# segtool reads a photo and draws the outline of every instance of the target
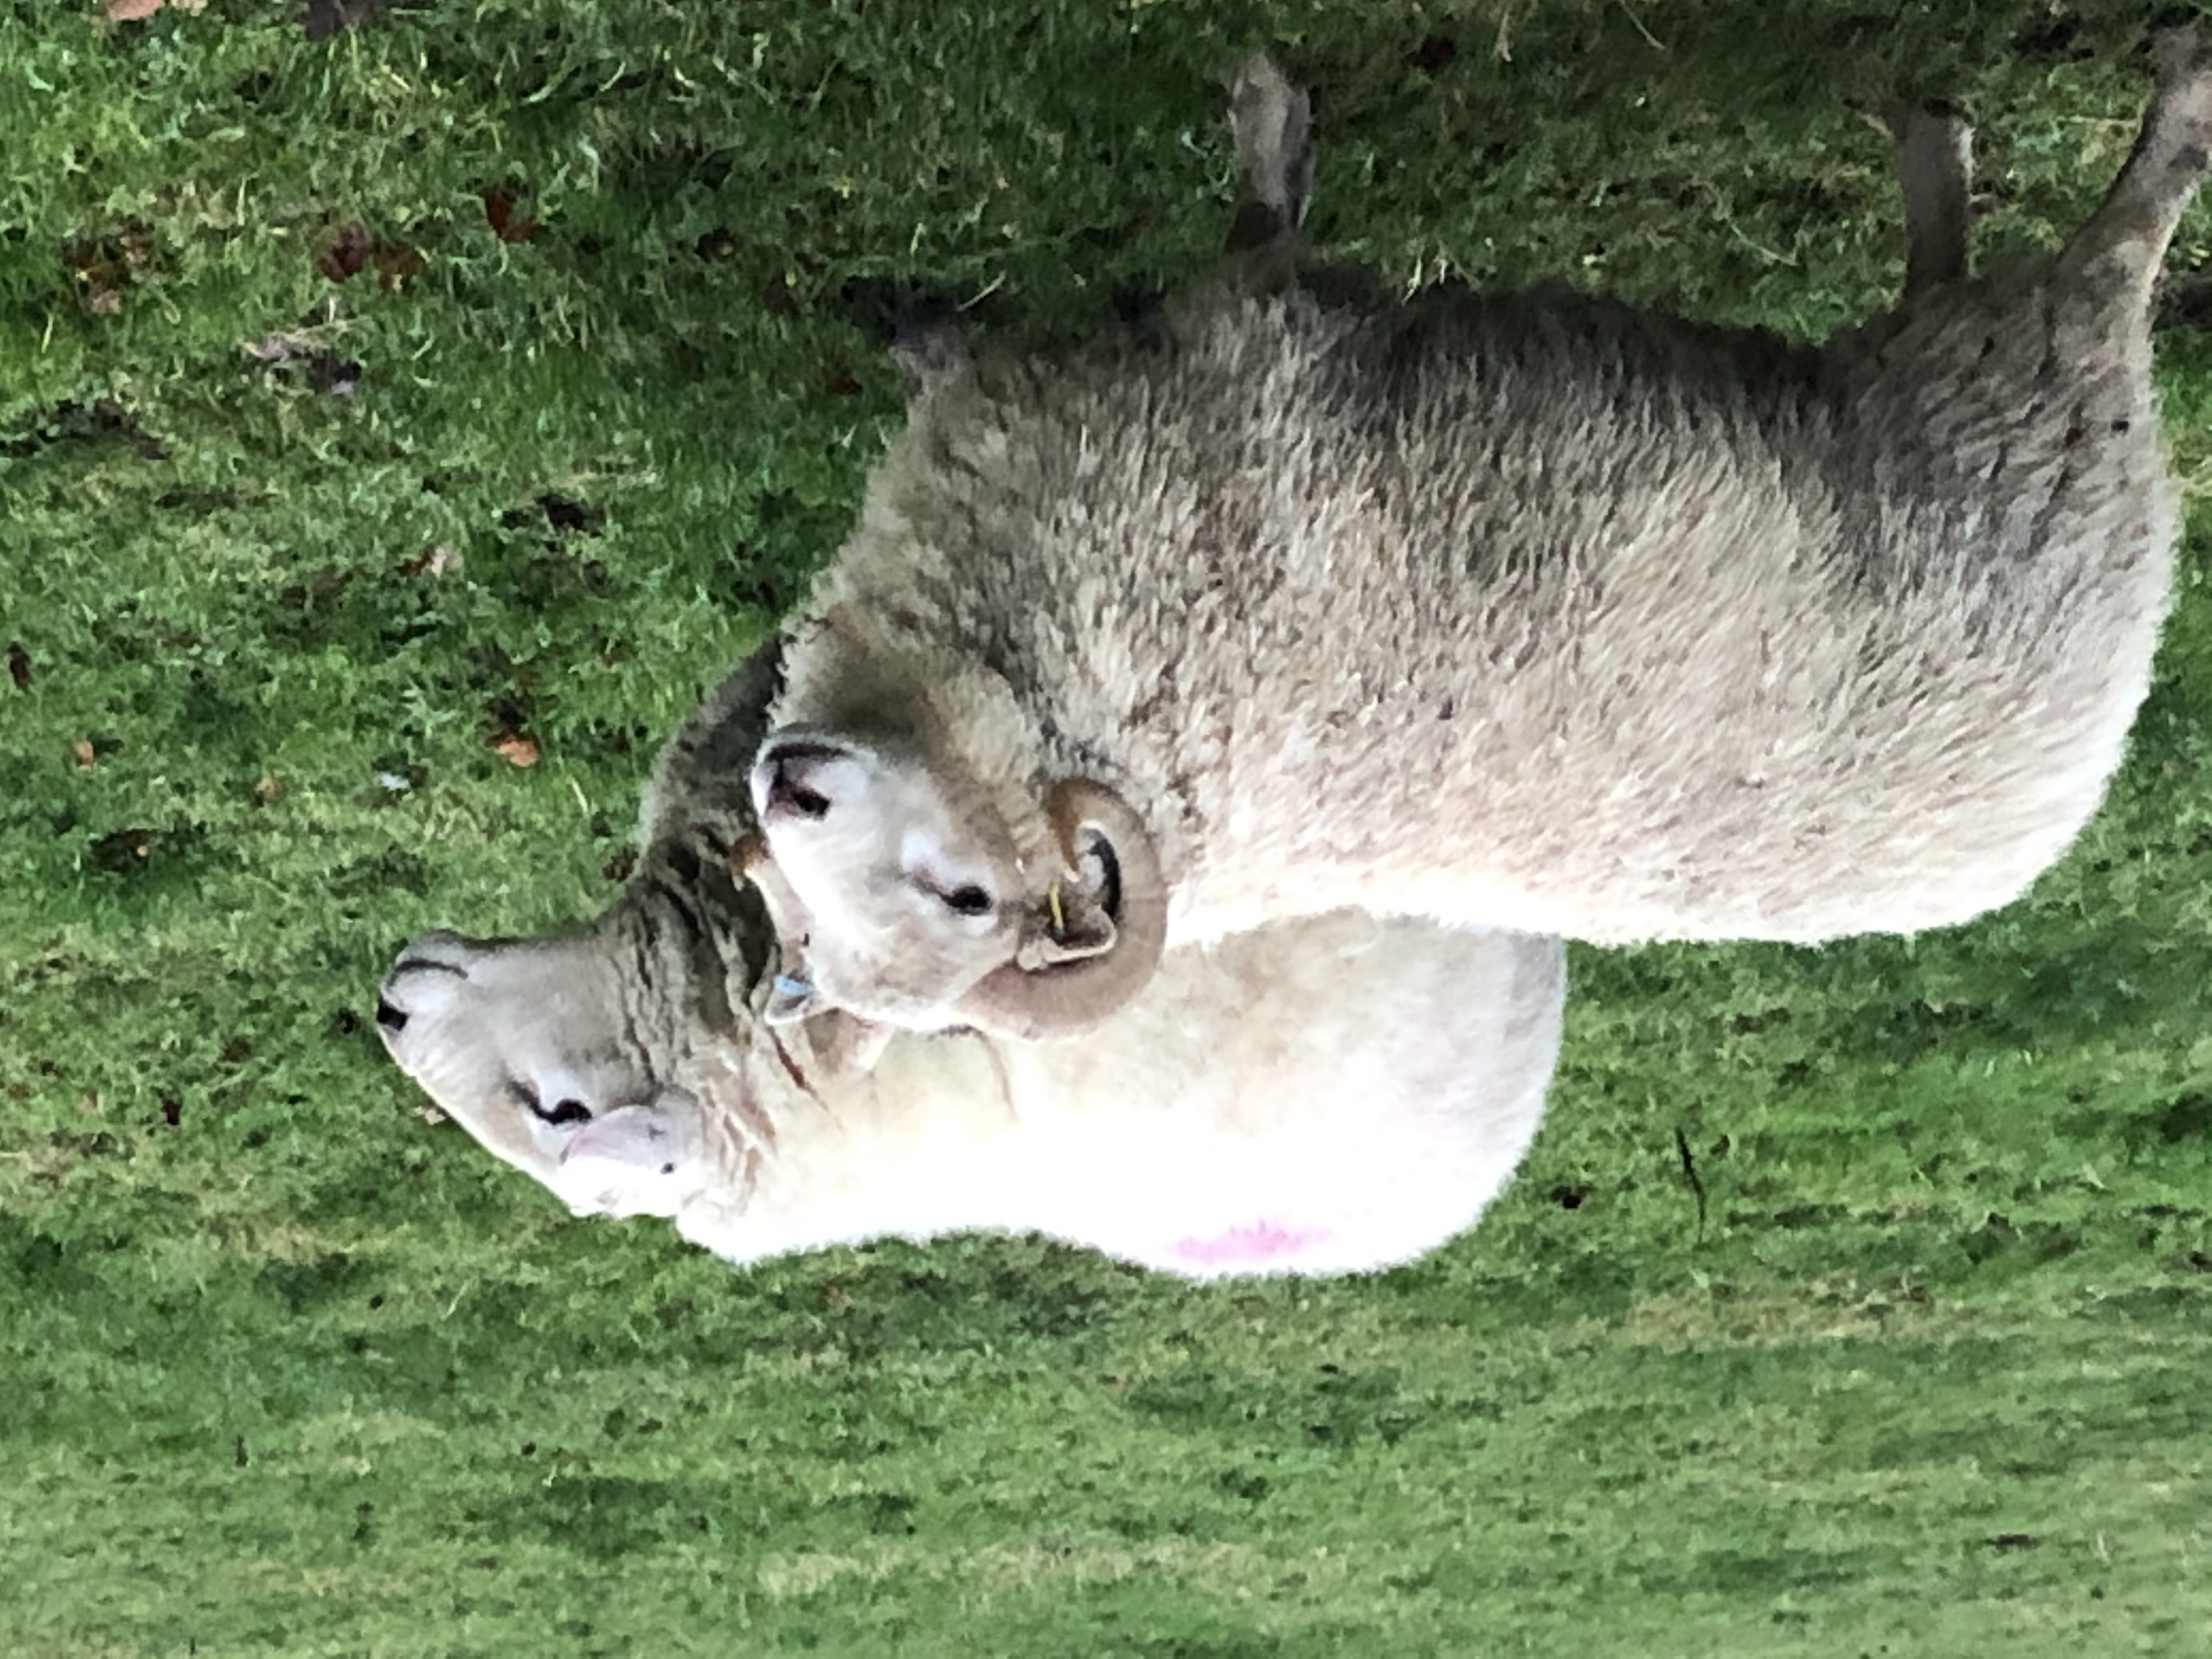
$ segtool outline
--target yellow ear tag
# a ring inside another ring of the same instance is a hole
[[[1051,932],[1055,939],[1063,936],[1066,931],[1064,916],[1060,899],[1059,884],[1056,880],[1048,886],[1046,897],[1051,921]]]

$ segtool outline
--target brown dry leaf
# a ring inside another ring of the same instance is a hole
[[[426,262],[422,255],[411,246],[401,243],[379,242],[374,249],[374,261],[380,287],[388,291],[403,288],[408,279],[425,270]]]
[[[99,1109],[99,1101],[96,1094],[88,1091],[80,1096],[75,1105],[75,1109],[79,1115],[88,1116],[95,1115]]]
[[[527,240],[534,232],[536,226],[534,216],[515,212],[515,187],[502,185],[484,191],[481,197],[487,222],[499,240],[513,243]]]
[[[309,0],[299,18],[307,38],[314,41],[357,26],[387,0]]]
[[[149,232],[136,221],[125,221],[119,225],[71,237],[63,243],[60,251],[63,262],[74,275],[78,293],[89,311],[96,314],[112,314],[120,309],[119,289],[136,282],[158,280],[150,273],[139,270],[154,249]]]
[[[518,768],[526,768],[535,764],[540,754],[536,741],[526,735],[512,732],[502,732],[490,740],[490,747]]]
[[[78,770],[90,770],[94,767],[96,758],[94,746],[88,740],[81,738],[73,743],[72,750]]]
[[[161,9],[164,0],[109,0],[104,9],[104,15],[110,22],[142,21],[151,17]]]
[[[346,222],[327,232],[313,262],[318,271],[333,282],[342,283],[361,271],[377,246],[374,236],[366,226],[357,222]]]
[[[282,785],[271,775],[264,774],[254,785],[254,793],[264,801],[272,801],[282,793]]]

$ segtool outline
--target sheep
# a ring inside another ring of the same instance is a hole
[[[1165,955],[1145,991],[1083,1040],[1014,1043],[973,1033],[887,1036],[867,1068],[845,1064],[834,1050],[852,1034],[830,1013],[788,1033],[760,1018],[777,976],[758,896],[732,880],[726,859],[750,827],[744,768],[761,736],[771,663],[762,654],[732,674],[668,747],[647,798],[643,854],[624,892],[593,924],[549,939],[478,941],[434,929],[406,945],[381,984],[375,1018],[392,1057],[471,1136],[583,1213],[670,1217],[682,1236],[733,1261],[894,1235],[920,1239],[965,1230],[1034,1231],[1185,1278],[1364,1272],[1413,1258],[1468,1227],[1511,1176],[1539,1122],[1559,1040],[1565,977],[1561,941],[1337,912]]]
[[[1817,346],[1643,313],[1590,296],[1432,289],[1397,303],[1283,255],[1303,209],[1304,101],[1263,58],[1242,73],[1232,112],[1255,246],[1145,331],[1031,358],[936,353],[848,539],[783,630],[785,683],[750,780],[763,837],[742,852],[791,958],[781,1018],[829,1008],[908,1027],[970,1023],[1012,1036],[1083,1028],[1136,994],[1158,952],[1339,907],[1591,940],[1817,940],[1958,924],[2012,899],[2065,850],[2100,803],[2146,688],[2171,589],[2178,499],[2160,460],[2148,368],[2151,284],[2212,146],[2212,53],[2188,30],[2156,43],[2157,88],[2132,153],[2097,210],[2057,256],[1973,279],[1966,273],[1969,130],[1954,114],[1914,110],[1894,122],[1908,257],[1900,303]]]

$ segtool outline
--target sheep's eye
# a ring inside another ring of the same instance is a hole
[[[957,915],[970,917],[988,915],[995,908],[991,895],[981,886],[970,884],[955,889],[943,896],[945,904]]]
[[[593,1115],[582,1103],[573,1098],[563,1098],[549,1106],[544,1103],[536,1090],[526,1083],[511,1078],[507,1080],[507,1090],[515,1102],[544,1123],[556,1127],[590,1123]]]

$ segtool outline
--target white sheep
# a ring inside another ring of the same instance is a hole
[[[1565,984],[1561,943],[1338,912],[1166,955],[1144,993],[1080,1041],[1011,1043],[973,1033],[892,1037],[868,1071],[843,1063],[836,1015],[785,1032],[757,1018],[775,981],[766,926],[754,896],[731,881],[725,856],[748,826],[744,764],[759,739],[768,658],[735,673],[670,745],[648,802],[644,855],[623,896],[588,928],[539,940],[473,941],[436,930],[407,945],[382,983],[376,1018],[388,1051],[441,1108],[486,1147],[585,1213],[672,1216],[683,1236],[738,1262],[824,1245],[973,1230],[1034,1231],[1186,1277],[1364,1271],[1413,1258],[1469,1225],[1511,1175],[1537,1125],[1558,1047]]]
[[[856,528],[784,631],[786,684],[752,778],[767,840],[750,861],[811,991],[784,1000],[781,1016],[829,1006],[908,1026],[972,1022],[1011,1033],[1080,1028],[1134,993],[1157,950],[1340,907],[1605,941],[1825,938],[1954,924],[2011,899],[2064,850],[2098,805],[2144,691],[2171,586],[2177,497],[2160,459],[2149,368],[2150,286],[2212,144],[2212,58],[2187,31],[2159,42],[2157,90],[2134,150],[2102,204],[2057,257],[1974,280],[1966,276],[1967,130],[1954,118],[1917,112],[1897,125],[1910,259],[1897,309],[1815,347],[1637,312],[1595,298],[1431,290],[1401,304],[1282,274],[1303,175],[1304,102],[1264,61],[1246,69],[1233,117],[1261,255],[1172,307],[1159,326],[1058,356],[940,361],[872,480]]]

